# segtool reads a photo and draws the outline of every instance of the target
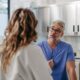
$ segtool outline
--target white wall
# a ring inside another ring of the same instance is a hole
[[[14,10],[20,7],[29,7],[31,2],[31,0],[10,0],[10,16],[14,11]]]

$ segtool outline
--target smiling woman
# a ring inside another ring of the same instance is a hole
[[[64,33],[64,29],[65,25],[63,21],[59,20],[57,20],[53,22],[49,30],[48,37],[48,39],[44,41],[42,41],[42,42],[38,44],[41,48],[42,49],[45,56],[48,62],[50,67],[51,67],[52,71],[52,74],[51,74],[54,80],[73,80],[77,80],[76,77],[75,66],[75,62],[74,55],[72,47],[69,43],[62,41],[61,38],[63,37]],[[68,78],[67,72],[69,75],[69,79]]]

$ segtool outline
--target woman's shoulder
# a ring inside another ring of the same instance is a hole
[[[18,54],[15,56],[21,57],[25,57],[23,58],[28,57],[34,55],[38,55],[36,54],[40,55],[37,53],[41,53],[42,55],[42,50],[41,49],[38,45],[34,44],[30,43],[32,44],[30,44],[19,49],[16,54]]]
[[[35,52],[35,50],[39,51],[37,50],[41,50],[39,46],[36,44],[30,44],[24,48],[26,49],[24,50],[31,50],[29,51],[34,50]]]

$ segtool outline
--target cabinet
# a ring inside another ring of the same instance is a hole
[[[69,3],[64,6],[65,10],[63,10],[65,14],[64,18],[65,16],[65,18],[64,22],[65,20],[65,35],[74,36],[80,36],[80,0],[79,2],[75,2]]]
[[[47,26],[49,26],[53,21],[57,20],[61,20],[65,22],[65,33],[64,31],[65,34],[63,35],[68,36],[80,36],[80,1],[76,1],[78,2],[73,2],[62,4],[56,4],[43,7],[36,7],[35,9],[36,15],[38,19],[38,25],[37,30],[39,35],[42,35],[46,37],[47,35]]]
[[[77,34],[76,25],[76,5],[74,4],[70,4],[72,3],[68,4],[64,6],[65,8],[64,12],[65,16],[64,15],[65,19],[65,35],[69,35],[70,36],[71,35],[72,36],[76,34]]]
[[[51,6],[50,7],[50,15],[51,23],[55,20],[63,20],[65,23],[65,36],[80,36],[80,1],[76,2],[72,2],[63,4],[58,4]]]
[[[59,4],[57,5],[51,5],[50,8],[50,20],[51,18],[50,23],[51,23],[56,20],[64,20],[63,12],[64,6],[65,5],[61,5]]]
[[[46,6],[44,7],[38,7],[34,8],[34,11],[38,20],[37,30],[39,37],[47,37],[47,28],[50,24],[50,7]]]
[[[76,14],[77,18],[77,27],[78,35],[80,35],[80,0],[77,4],[77,16]]]

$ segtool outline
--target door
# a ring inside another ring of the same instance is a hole
[[[60,4],[62,5],[59,4],[57,5],[51,5],[50,8],[50,18],[51,20],[50,21],[51,23],[56,20],[63,20],[64,22],[64,18],[63,11],[64,5]]]
[[[47,5],[46,7],[38,7],[34,9],[34,11],[38,20],[37,30],[39,38],[38,36],[38,40],[41,40],[47,38],[47,33],[48,35],[47,30],[47,28],[50,24],[50,9]]]
[[[78,36],[80,36],[80,1],[76,3],[77,7],[77,16],[76,14],[77,18],[77,27],[76,25],[77,28]]]
[[[65,35],[69,36],[67,35],[71,36],[75,36],[73,35],[76,34],[76,7],[75,3],[69,3],[67,4],[63,4],[51,5],[50,8],[50,18],[51,20],[50,21],[51,23],[56,20],[61,20],[65,22],[65,34],[63,35],[67,36]],[[75,32],[75,33],[74,34],[74,32]]]
[[[74,36],[74,35],[76,31],[76,7],[75,3],[72,3],[65,5],[65,35]]]

